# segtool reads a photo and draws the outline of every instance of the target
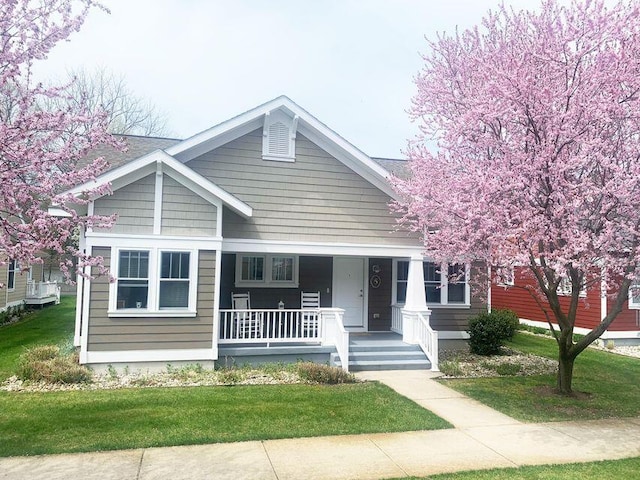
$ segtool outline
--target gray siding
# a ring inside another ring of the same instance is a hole
[[[162,210],[161,231],[163,235],[206,236],[216,236],[217,211],[216,207],[169,176],[164,174],[162,191],[163,193]]]
[[[152,174],[117,190],[110,196],[103,197],[95,201],[95,215],[110,215],[114,213],[119,214],[115,226],[108,231],[115,233],[153,234],[154,201],[155,189],[155,175]]]
[[[88,351],[114,351],[168,349],[189,349],[212,348],[213,322],[213,309],[215,286],[215,251],[199,251],[199,264],[197,306],[197,316],[193,318],[112,318],[107,317],[109,282],[108,276],[98,277],[91,282],[91,299],[88,328]],[[93,253],[104,257],[106,266],[110,266],[110,248],[96,248]]]
[[[383,244],[415,245],[417,241],[404,232],[395,232],[395,220],[389,212],[389,197],[300,134],[296,137],[296,159],[295,163],[262,161],[262,130],[257,130],[189,162],[188,166],[248,204],[254,209],[253,218],[245,219],[224,208],[222,236],[229,238],[314,241]]]

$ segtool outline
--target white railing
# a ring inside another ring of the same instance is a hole
[[[59,303],[60,295],[60,288],[57,284],[57,282],[38,282],[31,280],[27,282],[27,289],[26,298],[35,299],[41,299],[49,297],[56,297],[56,303]]]
[[[438,361],[438,332],[432,329],[428,321],[424,317],[422,313],[418,313],[414,325],[414,334],[416,340],[430,361],[432,366],[432,370],[437,371],[439,370]]]
[[[406,343],[419,345],[431,363],[431,369],[435,371],[439,371],[438,360],[438,332],[432,329],[429,322],[430,310],[424,310],[408,309],[402,308],[403,329],[402,333],[404,342]]]
[[[321,312],[324,328],[324,337],[323,344],[334,345],[341,362],[341,366],[344,371],[348,372],[349,368],[349,332],[344,328],[343,320],[344,310],[339,308],[322,308]]]
[[[222,309],[220,313],[220,324],[219,343],[259,343],[263,344],[300,342],[305,343],[318,343],[322,342],[323,319],[319,309],[304,309],[292,310],[274,309],[246,310],[238,309],[232,310]]]
[[[397,333],[402,334],[403,330],[402,329],[402,306],[392,305],[392,315],[391,330]]]

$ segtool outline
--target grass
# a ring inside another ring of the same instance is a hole
[[[75,297],[63,296],[59,305],[42,309],[29,314],[20,322],[0,327],[0,382],[14,374],[17,366],[18,357],[24,352],[27,347],[42,344],[57,344],[73,340],[73,333],[75,318]]]
[[[601,480],[640,479],[640,457],[620,460],[573,464],[559,465],[529,466],[514,468],[483,470],[429,476],[428,480],[554,480],[560,478],[564,480],[579,480],[595,478]],[[423,478],[427,477],[407,477],[406,480]]]
[[[618,355],[604,351],[587,348],[575,362],[573,389],[579,394],[574,398],[561,397],[552,392],[556,380],[554,375],[522,377],[484,378],[442,380],[443,384],[452,388],[512,417],[529,422],[580,420],[619,417],[635,417],[640,415],[640,359]],[[519,333],[506,345],[521,351],[555,359],[557,355],[556,340]]]
[[[226,442],[249,440],[449,428],[450,424],[378,382],[334,385],[264,385],[221,387],[157,388],[33,393],[0,391],[0,456],[27,455]],[[29,346],[66,342],[72,337],[74,319],[73,298],[65,298],[61,305],[33,313],[24,321],[0,329],[0,380],[12,375],[17,367],[18,356]]]
[[[325,386],[287,385],[134,389],[43,393],[0,393],[0,429],[3,439],[0,443],[0,456],[90,451],[281,438],[451,428],[448,423],[385,386],[377,383]]]

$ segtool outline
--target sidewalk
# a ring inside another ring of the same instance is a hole
[[[0,460],[0,479],[24,480],[90,479],[113,480],[190,479],[249,479],[253,480],[326,479],[376,479],[409,476],[424,476],[443,472],[537,464],[579,462],[640,456],[640,419],[524,424],[491,409],[435,382],[433,373],[424,371],[360,372],[360,378],[380,381],[452,423],[456,428],[445,430],[259,441],[195,446],[154,448],[96,453],[4,458]]]

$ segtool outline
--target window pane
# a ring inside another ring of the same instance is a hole
[[[397,280],[400,281],[407,281],[408,279],[408,274],[409,262],[407,261],[398,261],[397,264]]]
[[[427,302],[432,303],[441,303],[441,289],[439,283],[437,286],[432,284],[425,284],[425,288],[426,298]]]
[[[242,258],[241,275],[241,279],[247,281],[264,281],[264,257],[246,257],[246,256]]]
[[[271,277],[273,281],[293,281],[293,271],[294,257],[272,257],[272,272]]]
[[[148,288],[148,280],[118,280],[117,295],[117,309],[128,308],[147,308]]]
[[[148,273],[149,251],[120,251],[119,258],[119,278],[148,278]]]
[[[424,262],[423,265],[424,278],[425,282],[436,282],[440,285],[440,267],[438,264],[431,262]]]
[[[161,257],[161,278],[185,279],[189,279],[189,252],[162,252]]]
[[[402,282],[400,280],[397,284],[397,292],[396,301],[399,303],[405,303],[406,299],[407,283],[406,281]]]
[[[448,303],[465,303],[465,299],[466,283],[458,283],[456,284],[448,284]]]
[[[189,281],[177,281],[165,280],[160,282],[160,289],[159,308],[175,308],[179,307],[184,308],[188,307],[189,287]]]

